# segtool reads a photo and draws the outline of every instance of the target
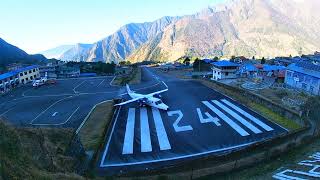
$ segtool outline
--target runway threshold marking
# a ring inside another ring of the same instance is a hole
[[[141,141],[141,152],[151,152],[152,150],[151,140],[150,133],[150,129],[148,121],[147,109],[145,107],[140,109],[140,125],[141,135],[140,133]]]
[[[169,142],[165,128],[163,124],[163,123],[159,110],[156,108],[152,107],[152,112],[155,125],[157,137],[159,142],[160,150],[167,150],[171,149],[171,146]]]
[[[134,108],[130,108],[128,114],[126,127],[124,141],[123,145],[123,149],[122,154],[133,154],[133,145],[134,135],[135,117],[135,110]]]
[[[226,115],[216,108],[211,104],[207,101],[202,101],[202,103],[208,107],[210,109],[216,114],[231,127],[236,131],[242,136],[246,136],[250,135],[249,133],[242,128],[228,117]]]
[[[237,120],[242,124],[248,128],[256,134],[262,133],[263,132],[249,122],[233,111],[218,101],[217,100],[213,100],[212,102],[219,107],[225,111]]]
[[[243,115],[248,118],[261,127],[267,131],[270,131],[275,130],[269,126],[258,119],[254,117],[240,108],[233,104],[229,101],[225,99],[223,99],[222,102],[223,102],[229,106]]]

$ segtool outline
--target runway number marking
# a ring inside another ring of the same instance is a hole
[[[201,124],[209,123],[210,124],[218,127],[222,126],[222,122],[228,125],[240,135],[244,137],[249,135],[262,133],[261,128],[267,131],[272,131],[273,129],[258,119],[254,117],[234,104],[224,99],[220,100],[202,101],[205,106],[213,112],[200,111],[202,110],[200,108],[196,108],[197,115]],[[171,146],[159,109],[152,107],[151,109],[152,113],[152,117],[148,118],[148,108],[142,107],[138,116],[136,116],[136,108],[129,108],[128,113],[124,136],[122,154],[126,155],[134,153],[134,144],[137,143],[135,140],[135,122],[138,122],[141,130],[136,132],[140,134],[140,149],[142,153],[153,152],[151,133],[150,130],[149,120],[153,118],[157,140],[160,150],[170,150]],[[194,130],[191,124],[187,124],[182,123],[184,115],[181,110],[167,111],[167,116],[175,119],[172,125],[175,132],[177,133],[189,131],[193,131]],[[55,116],[58,112],[56,112],[51,116]],[[136,120],[136,118],[140,118],[140,120]]]
[[[206,118],[204,118],[201,112],[200,108],[195,109],[197,110],[198,116],[199,118],[201,123],[213,123],[217,126],[221,126],[220,122],[219,122],[220,120],[216,117],[212,117],[211,114],[210,114],[207,112],[203,113],[208,117]]]
[[[168,116],[171,116],[178,115],[178,116],[174,123],[173,124],[174,130],[177,132],[181,132],[193,130],[192,126],[190,125],[184,126],[180,126],[178,125],[181,120],[183,117],[183,112],[182,114],[181,110],[177,110],[179,111],[171,111],[167,112]]]

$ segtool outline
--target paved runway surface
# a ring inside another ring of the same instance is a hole
[[[121,171],[142,170],[146,168],[156,168],[170,165],[210,154],[215,154],[247,146],[253,143],[274,137],[287,131],[279,126],[265,119],[242,105],[195,81],[181,80],[162,73],[156,73],[154,69],[148,68],[142,68],[142,84],[130,86],[139,93],[151,93],[165,88],[164,81],[170,90],[162,95],[162,100],[170,107],[169,111],[163,111],[147,107],[140,107],[135,103],[123,106],[119,110],[111,128],[110,135],[106,140],[106,147],[101,156],[100,166],[103,171],[117,172]],[[114,77],[99,77],[95,78],[87,78],[59,80],[57,84],[33,88],[29,86],[19,88],[0,98],[0,116],[14,124],[23,126],[34,125],[32,126],[67,127],[78,128],[91,109],[95,104],[115,98],[126,93],[125,88],[109,85]]]
[[[96,78],[84,78],[74,79],[58,80],[56,85],[47,85],[36,88],[32,88],[30,84],[26,86],[14,90],[5,96],[0,97],[0,117],[5,119],[14,124],[24,126],[30,125],[41,126],[47,126],[70,127],[77,128],[81,123],[94,105],[100,102],[112,99],[118,95],[121,89],[121,88],[115,86],[111,86],[110,83],[114,77],[98,77]]]
[[[109,138],[106,139],[106,145],[105,150],[101,156],[100,167],[106,171],[115,172],[121,172],[156,168],[175,164],[188,159],[196,158],[210,154],[216,154],[235,149],[244,147],[256,142],[262,141],[287,132],[285,129],[265,119],[249,109],[221,94],[195,81],[180,80],[161,73],[157,73],[151,69],[145,69],[143,72],[143,78],[152,81],[164,81],[169,88],[168,92],[162,94],[162,99],[170,108],[168,112],[148,107],[139,107],[137,103],[129,104],[121,107],[115,119]],[[149,93],[166,88],[163,84],[158,84],[151,88],[143,90],[137,90],[138,93]]]

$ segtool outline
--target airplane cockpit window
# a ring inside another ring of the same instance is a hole
[[[162,104],[162,101],[160,100],[155,103],[157,105]]]

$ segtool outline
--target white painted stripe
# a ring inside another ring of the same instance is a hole
[[[129,108],[127,120],[125,135],[124,140],[123,146],[123,150],[122,154],[133,154],[133,150],[134,134],[135,116],[135,109],[133,108]]]
[[[165,130],[161,116],[159,110],[156,108],[152,107],[152,112],[154,120],[157,136],[159,142],[160,150],[167,150],[171,149],[171,146],[168,139],[167,134]]]
[[[247,136],[250,134],[247,132],[237,124],[234,122],[219,110],[216,108],[211,104],[207,101],[202,101],[203,105],[204,104],[216,114],[231,127],[236,131],[242,136]]]
[[[246,120],[230,109],[218,101],[216,100],[211,101],[228,113],[237,120],[252,131],[256,134],[261,133],[263,132]]]
[[[270,131],[275,130],[269,126],[258,119],[254,117],[240,108],[228,101],[229,100],[223,99],[222,102],[223,102],[229,106],[251,120],[258,125],[267,131]]]
[[[147,109],[145,108],[141,108],[140,111],[140,123],[141,127],[140,128],[141,132],[140,136],[141,142],[141,152],[151,152],[152,150],[151,140],[148,119]]]

